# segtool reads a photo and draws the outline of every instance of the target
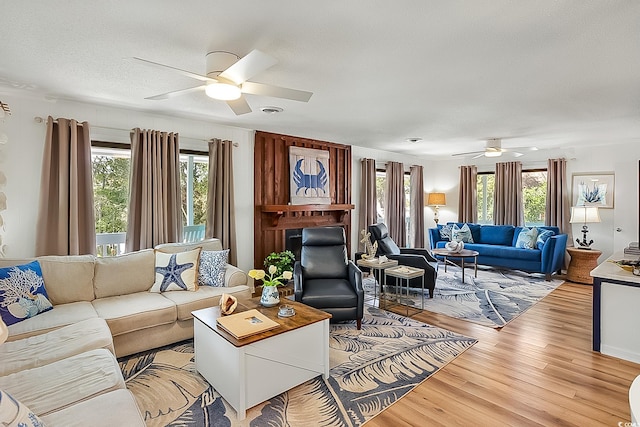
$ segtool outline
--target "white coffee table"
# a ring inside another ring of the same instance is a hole
[[[319,375],[326,379],[329,375],[329,324],[330,314],[293,301],[287,301],[287,305],[293,306],[296,312],[295,316],[288,318],[277,317],[278,307],[267,308],[260,306],[258,297],[240,303],[236,311],[244,311],[255,308],[281,325],[277,328],[239,340],[217,327],[216,320],[220,315],[219,307],[206,308],[192,312],[194,319],[194,342],[196,369],[237,412],[237,417],[240,421],[245,418],[247,409],[273,397]]]

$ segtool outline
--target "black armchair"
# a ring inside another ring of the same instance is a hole
[[[294,296],[296,301],[330,313],[333,321],[356,320],[358,329],[360,329],[364,310],[364,290],[362,284],[362,273],[354,263],[348,260],[344,229],[340,227],[317,227],[315,228],[303,228],[302,233],[302,245],[300,259],[294,266]]]
[[[367,228],[371,234],[371,243],[378,242],[377,256],[385,255],[389,259],[397,260],[400,265],[418,268],[425,270],[424,280],[425,288],[428,288],[430,298],[433,298],[437,274],[437,261],[427,249],[419,248],[399,248],[395,242],[389,237],[386,225],[382,223],[371,225]],[[416,288],[421,287],[421,278],[415,278],[410,280],[410,286]],[[395,279],[392,277],[387,277],[386,284],[391,285]]]

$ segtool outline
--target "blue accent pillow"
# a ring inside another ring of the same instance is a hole
[[[10,267],[0,268],[0,316],[6,325],[12,325],[46,311],[50,310],[54,307],[49,300],[46,291],[42,274],[41,267],[38,261],[32,261],[31,263]]]
[[[452,229],[452,235],[451,240],[457,242],[461,241],[465,243],[474,243],[471,231],[468,224],[464,224],[461,228],[457,224],[453,224]]]
[[[200,256],[198,278],[198,284],[204,286],[225,287],[225,272],[228,259],[229,249],[220,251],[202,251]]]
[[[531,228],[523,227],[518,236],[515,246],[516,248],[531,249],[536,249],[536,241],[538,234],[537,228],[533,227]]]
[[[542,247],[550,237],[554,235],[554,232],[550,230],[540,230],[540,231],[537,237],[536,242],[538,249],[542,249]]]
[[[452,225],[446,224],[448,225],[444,225],[437,227],[439,228],[440,238],[442,240],[451,241],[452,237]]]

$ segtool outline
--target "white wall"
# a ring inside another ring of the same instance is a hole
[[[209,121],[185,119],[129,110],[68,101],[51,102],[29,96],[2,93],[2,101],[10,104],[12,115],[0,120],[0,130],[9,136],[9,143],[0,148],[0,168],[7,176],[6,192],[8,208],[2,214],[5,220],[4,241],[7,245],[7,257],[27,257],[35,254],[36,224],[45,125],[34,122],[34,117],[65,117],[89,122],[92,127],[92,137],[96,139],[129,142],[129,129],[137,127],[179,132],[181,136],[181,146],[201,150],[207,150],[206,140],[213,137],[232,140],[240,145],[234,150],[234,175],[239,267],[246,271],[253,267],[253,175],[248,172],[253,170],[254,130],[223,126]],[[546,167],[546,158],[568,158],[568,180],[575,172],[615,172],[615,209],[601,210],[602,223],[590,225],[590,236],[595,242],[593,247],[603,251],[600,261],[626,246],[629,242],[638,240],[638,161],[640,157],[640,145],[636,142],[616,144],[610,141],[598,147],[578,147],[560,150],[540,150],[519,158],[525,169]],[[352,247],[355,251],[359,246],[358,212],[361,158],[374,158],[381,164],[388,161],[402,162],[406,167],[415,164],[424,166],[424,192],[441,191],[446,193],[447,206],[440,208],[440,222],[457,221],[459,164],[475,162],[480,172],[494,170],[495,160],[480,158],[475,160],[454,158],[448,159],[425,158],[352,146],[352,203],[357,207],[352,213]],[[425,208],[425,227],[434,227],[432,208]],[[580,224],[573,225],[574,238],[580,235]]]
[[[12,258],[30,257],[35,255],[36,224],[39,199],[40,175],[45,134],[45,124],[34,122],[34,117],[72,118],[90,123],[92,139],[119,142],[129,142],[129,129],[137,127],[180,133],[181,147],[208,151],[207,140],[213,138],[229,139],[239,144],[234,150],[234,175],[238,252],[238,266],[246,271],[253,267],[253,175],[246,172],[253,169],[253,130],[223,126],[210,122],[171,117],[130,110],[66,101],[49,102],[45,100],[21,95],[2,94],[2,100],[11,107],[12,114],[0,120],[0,130],[7,134],[9,142],[1,148],[0,167],[7,176],[6,192],[8,209],[2,213],[5,221],[4,242],[7,246],[6,256]]]

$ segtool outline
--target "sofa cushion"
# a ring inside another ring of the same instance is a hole
[[[16,372],[41,366],[94,349],[104,348],[115,354],[111,333],[105,320],[96,317],[78,322],[49,332],[19,340],[7,342],[0,346],[0,377]]]
[[[44,333],[84,320],[98,317],[97,313],[90,302],[81,301],[67,304],[54,305],[54,309],[43,313],[37,316],[15,324],[8,327],[10,341],[21,339]]]
[[[515,227],[511,225],[483,225],[480,229],[479,240],[473,240],[477,243],[481,243],[499,245],[512,246],[513,239],[513,235]]]
[[[118,256],[110,257],[97,257],[95,265],[94,290],[96,298],[101,298],[138,292],[147,291],[154,284],[155,278],[155,255],[153,249],[147,249]]]
[[[0,377],[0,389],[9,390],[13,396],[28,406],[36,413],[42,416],[47,414],[109,391],[126,388],[124,381],[115,356],[106,349],[96,349],[39,367],[18,372],[5,376]]]
[[[201,251],[198,272],[198,285],[203,286],[208,286],[221,287],[225,286],[225,270],[228,259],[229,249],[221,251]]]
[[[44,426],[41,419],[30,409],[25,405],[13,397],[7,392],[0,390],[0,424],[4,426],[33,427],[40,427]]]
[[[532,249],[537,248],[536,244],[536,240],[538,235],[538,230],[534,227],[531,228],[523,227],[519,233],[516,242],[515,247],[523,249]]]
[[[129,390],[120,389],[99,395],[66,408],[49,414],[42,417],[42,421],[48,426],[82,427],[87,426],[111,426],[144,427],[146,425],[138,407],[134,396]]]
[[[439,231],[440,239],[440,240],[451,241],[452,239],[452,225],[450,224],[447,224],[443,225],[438,225],[437,227]]]
[[[159,251],[155,251],[155,282],[149,291],[152,292],[161,292],[175,290],[184,290],[193,291],[197,289],[197,273],[200,251],[199,247],[189,251],[169,254]]]
[[[187,320],[193,318],[191,312],[193,311],[218,305],[220,298],[223,293],[232,294],[246,293],[249,298],[249,286],[244,286],[237,286],[228,288],[224,287],[217,287],[205,286],[199,287],[197,291],[193,292],[170,291],[162,293],[161,295],[175,303],[177,310],[177,320]]]
[[[53,305],[84,301],[91,302],[94,298],[94,293],[93,284],[95,257],[92,255],[74,255],[72,256],[45,256],[37,258],[40,263],[48,296]]]
[[[107,321],[113,337],[114,336],[159,325],[175,322],[177,318],[177,313],[175,304],[170,300],[157,293],[143,292],[133,293],[133,294],[103,298],[94,300],[93,305],[99,316]]]
[[[541,258],[541,251],[537,250],[524,249],[516,248],[512,246],[491,245],[481,244],[465,244],[465,249],[478,251],[481,257],[490,257],[539,262]],[[482,263],[480,259],[478,263]]]
[[[35,316],[41,313],[52,309],[53,307],[48,298],[39,262],[33,261],[27,264],[23,264],[11,267],[0,268],[0,316],[6,325],[11,325]]]
[[[461,228],[455,223],[452,228],[452,234],[451,241],[461,241],[465,243],[475,243],[470,229],[468,224],[463,224]]]

